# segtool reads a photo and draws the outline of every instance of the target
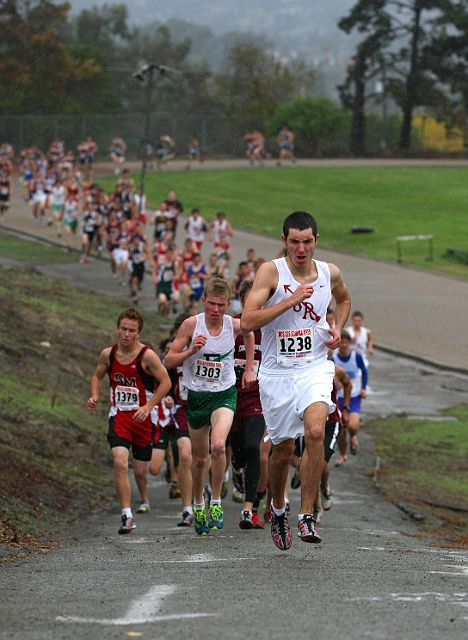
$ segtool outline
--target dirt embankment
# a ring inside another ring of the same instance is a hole
[[[26,549],[46,549],[52,544],[37,539],[55,532],[82,516],[103,508],[112,498],[111,464],[106,438],[106,418],[108,407],[104,385],[100,405],[95,413],[86,412],[85,401],[89,394],[90,379],[101,349],[115,341],[115,323],[119,313],[128,306],[127,301],[103,297],[70,288],[33,270],[0,266],[0,304],[2,311],[0,315],[0,544]],[[145,333],[156,345],[160,336],[155,317],[144,313],[147,326]]]

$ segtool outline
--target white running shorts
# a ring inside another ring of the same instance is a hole
[[[284,372],[267,373],[260,371],[258,377],[260,389],[260,397],[269,437],[274,445],[290,438],[294,439],[304,435],[303,415],[308,406],[314,403],[321,402],[328,404],[330,414],[334,410],[335,406],[331,399],[331,394],[335,372],[334,362],[327,360],[306,369],[292,371],[288,368]]]

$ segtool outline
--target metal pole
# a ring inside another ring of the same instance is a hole
[[[383,150],[386,150],[388,145],[387,134],[388,126],[388,112],[386,96],[386,71],[384,66],[382,69],[382,82],[383,86],[382,101],[382,135],[381,146]]]
[[[151,100],[153,88],[153,78],[154,68],[150,67],[148,71],[148,77],[146,97],[145,125],[144,132],[144,138],[142,142],[142,151],[143,153],[140,186],[140,195],[139,212],[141,216],[143,201],[145,186],[145,179],[147,160],[147,144],[149,143],[151,115]]]

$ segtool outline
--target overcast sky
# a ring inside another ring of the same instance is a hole
[[[333,32],[337,33],[336,23],[357,0],[234,0],[178,0],[133,0],[125,2],[129,8],[129,14],[132,22],[141,23],[157,20],[164,21],[176,17],[210,26],[217,33],[234,30],[247,30],[265,32],[271,37],[273,29],[295,32],[299,30],[304,31],[328,33],[333,37]],[[101,3],[94,0],[71,0],[74,14],[84,8]],[[112,0],[107,3],[112,4]]]

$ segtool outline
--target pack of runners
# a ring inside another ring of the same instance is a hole
[[[351,450],[357,451],[356,397],[365,397],[368,370],[364,362],[365,352],[372,353],[371,333],[362,326],[362,314],[357,312],[353,340],[344,328],[352,303],[338,267],[312,259],[319,236],[314,218],[305,212],[295,212],[285,219],[282,238],[286,255],[271,261],[256,261],[254,249],[249,249],[231,283],[214,268],[205,267],[195,238],[187,236],[179,256],[174,248],[175,226],[167,205],[152,217],[158,253],[151,258],[159,266],[153,270],[161,313],[169,314],[173,303],[185,300],[183,311],[176,317],[169,336],[160,344],[159,357],[139,340],[143,319],[135,307],[125,311],[117,321],[117,343],[103,350],[92,381],[88,409],[95,409],[106,372],[112,388],[108,438],[114,458],[115,482],[122,512],[119,534],[130,533],[136,525],[131,505],[128,475],[129,449],[133,449],[133,467],[141,501],[136,513],[143,515],[151,510],[146,483],[147,473],[158,474],[165,458],[170,499],[181,499],[181,516],[176,526],[193,527],[198,536],[210,535],[224,527],[223,503],[232,478],[232,499],[240,504],[239,527],[244,530],[263,529],[269,521],[272,540],[280,550],[288,550],[292,544],[288,490],[301,489],[301,505],[298,516],[298,535],[303,542],[321,543],[318,527],[322,513],[330,509],[333,502],[329,479],[329,463],[341,434],[351,431]],[[185,233],[209,233],[214,242],[215,221],[208,226],[197,209],[193,211]],[[228,251],[226,238],[217,237],[218,250]],[[179,202],[173,191],[165,202]]]

